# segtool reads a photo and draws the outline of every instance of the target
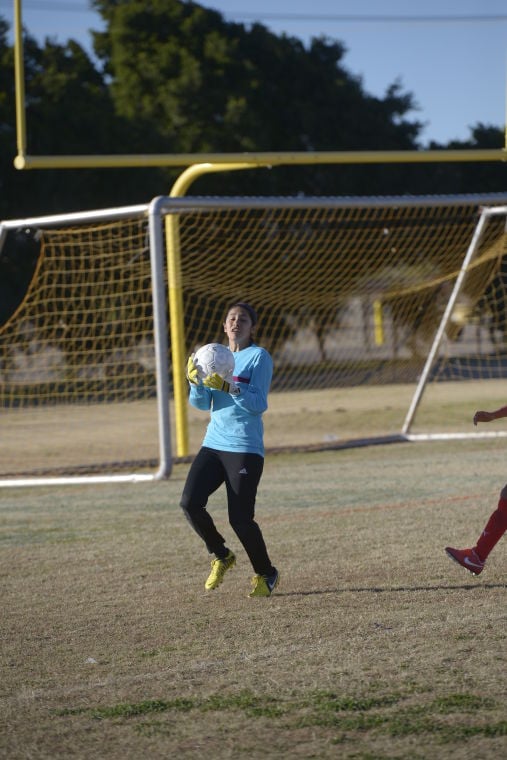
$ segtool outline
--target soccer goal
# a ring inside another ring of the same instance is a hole
[[[267,422],[268,444],[275,446],[337,446],[360,440],[408,439],[412,434],[464,434],[471,423],[462,406],[452,414],[435,416],[431,393],[448,394],[450,407],[462,396],[464,405],[500,394],[499,382],[507,375],[506,252],[505,195],[481,196],[370,198],[243,198],[166,200],[163,211],[177,217],[177,279],[181,284],[185,347],[190,351],[206,341],[223,339],[222,322],[227,304],[239,297],[252,302],[259,311],[258,342],[272,352],[275,364],[272,407],[284,414],[288,432],[275,439]],[[187,415],[186,403],[176,410],[176,418]],[[180,441],[180,453],[186,453],[185,441]],[[491,382],[479,390],[474,383]],[[309,410],[304,420],[301,408]]]
[[[0,229],[2,277],[0,287],[9,297],[0,326],[0,484],[152,479],[168,476],[173,461],[196,453],[207,418],[188,409],[183,366],[188,353],[204,343],[223,340],[223,321],[228,304],[238,299],[251,301],[260,315],[256,340],[273,354],[275,370],[266,423],[266,446],[271,449],[320,449],[415,438],[465,435],[471,426],[462,404],[505,403],[504,384],[507,373],[507,195],[373,198],[158,198],[144,206],[4,222]],[[12,264],[30,273],[19,299],[5,287],[4,274]],[[190,428],[189,440],[177,434]],[[179,400],[174,390],[184,384]]]
[[[477,401],[481,400],[489,408],[505,405],[503,381],[507,375],[507,205],[496,207],[485,207],[481,209],[478,221],[432,342],[401,431],[410,440],[430,440],[467,437],[505,437],[507,433],[503,430],[469,433],[424,430],[424,424],[428,425],[428,410],[431,406],[431,397],[439,387],[438,382],[481,381],[481,391],[477,390]],[[457,351],[451,338],[459,337],[468,326],[475,332],[475,351],[466,344]],[[423,432],[412,432],[412,426],[426,391],[425,416],[421,415]],[[484,381],[490,381],[487,390]],[[499,401],[494,402],[495,393]]]
[[[153,219],[148,205],[3,222],[0,229],[2,280],[2,324],[0,328],[0,485],[149,480],[169,476],[172,462],[169,420],[169,396],[167,342],[166,285],[160,218]],[[25,283],[26,290],[17,295],[21,283]]]

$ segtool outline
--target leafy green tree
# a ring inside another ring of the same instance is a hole
[[[421,125],[404,118],[414,107],[411,95],[402,93],[398,83],[390,87],[383,100],[365,94],[360,80],[350,75],[341,63],[346,48],[340,43],[322,38],[313,40],[308,50],[300,40],[284,35],[278,37],[259,23],[247,28],[241,24],[226,22],[218,12],[178,0],[127,0],[123,2],[96,0],[94,4],[106,23],[106,32],[94,34],[94,48],[111,80],[111,89],[118,113],[131,120],[140,118],[156,124],[166,152],[336,150],[382,148],[414,148]]]
[[[478,162],[476,163],[459,163],[449,167],[445,171],[445,165],[441,164],[434,167],[433,176],[433,187],[438,187],[438,193],[469,192],[479,192],[483,193],[492,192],[505,192],[507,185],[507,163],[497,162]],[[429,148],[437,150],[441,149],[458,150],[483,149],[497,149],[505,146],[505,132],[496,126],[479,123],[471,128],[471,136],[469,140],[461,141],[452,141],[445,145],[434,142],[430,143]],[[420,184],[427,187],[428,177]]]
[[[410,116],[417,110],[413,95],[394,82],[380,99],[365,92],[360,78],[350,73],[343,64],[344,44],[325,38],[313,39],[307,47],[297,38],[276,35],[260,24],[246,25],[226,22],[220,13],[182,0],[94,0],[94,5],[105,21],[105,31],[92,34],[97,60],[91,59],[75,40],[60,46],[48,40],[41,46],[25,34],[26,99],[29,155],[76,154],[196,153],[258,151],[405,150],[420,148],[421,123]],[[2,218],[137,203],[168,191],[181,169],[34,170],[18,172],[11,166],[16,150],[13,51],[7,41],[8,24],[0,19],[0,213]],[[460,192],[481,192],[505,188],[505,165],[390,165],[287,167],[207,176],[200,179],[191,192],[239,194],[378,194]],[[497,147],[503,144],[501,130],[477,124],[468,143],[438,147]]]
[[[27,139],[27,154],[34,155],[96,154],[138,152],[150,127],[141,123],[131,123],[116,114],[107,81],[81,46],[71,39],[63,46],[47,40],[42,48],[31,36],[25,35],[24,45]],[[161,176],[156,170],[135,175],[124,170],[31,170],[20,172],[13,169],[13,159],[16,153],[14,72],[13,49],[7,43],[8,25],[0,19],[0,102],[2,106],[0,120],[0,183],[10,190],[0,196],[0,211],[2,218],[70,211],[139,202],[140,179],[146,181],[144,200],[160,193]]]
[[[24,47],[28,153],[33,155],[88,154],[196,153],[221,152],[371,150],[410,150],[424,147],[420,144],[421,123],[410,116],[417,110],[413,94],[404,91],[397,80],[389,86],[381,99],[365,92],[361,78],[350,73],[342,63],[346,50],[341,42],[322,37],[305,44],[287,35],[276,36],[261,24],[246,25],[226,22],[220,13],[183,0],[93,0],[93,4],[105,21],[105,31],[93,33],[96,62],[72,39],[62,46],[47,39],[41,47],[26,33]],[[34,170],[19,172],[13,168],[16,145],[13,47],[8,44],[8,25],[0,16],[0,218],[8,218],[146,202],[168,190],[182,169]],[[484,192],[498,192],[506,190],[506,164],[443,164],[352,165],[299,167],[291,166],[205,176],[191,190],[203,194],[371,195]],[[28,252],[20,266],[19,241],[9,241],[0,270],[3,292],[18,295],[25,287],[33,267],[32,247],[26,234],[22,242]],[[494,148],[504,146],[504,130],[477,123],[468,141],[428,145],[432,149]]]

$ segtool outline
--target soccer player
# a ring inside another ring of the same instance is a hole
[[[445,550],[448,556],[475,575],[479,575],[484,568],[486,560],[490,553],[507,529],[507,483],[501,491],[497,508],[491,515],[475,546],[468,549],[458,549],[447,546]],[[502,418],[507,417],[507,405],[491,412],[485,411],[476,411],[473,420],[475,426],[479,422],[488,422]]]
[[[225,483],[230,524],[245,550],[255,571],[250,597],[269,597],[279,582],[279,573],[270,560],[262,533],[254,518],[256,492],[263,471],[264,453],[262,414],[267,410],[267,398],[272,378],[273,366],[270,354],[253,342],[257,319],[256,312],[250,304],[239,301],[228,308],[223,327],[235,359],[234,375],[230,383],[215,373],[201,381],[191,355],[187,365],[187,378],[190,384],[189,403],[197,409],[210,412],[210,419],[202,445],[189,470],[181,499],[181,506],[192,527],[205,543],[209,553],[216,555],[211,564],[211,571],[205,583],[205,590],[216,589],[223,581],[225,573],[235,565],[236,558],[217,529],[206,507],[209,496]]]

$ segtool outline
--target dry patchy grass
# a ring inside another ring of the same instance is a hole
[[[32,408],[3,410],[0,443],[0,474],[37,473],[49,468],[105,468],[113,472],[112,463],[130,462],[130,468],[155,467],[158,455],[158,437],[155,400],[115,404],[43,406]],[[400,433],[415,390],[413,384],[367,386],[275,393],[270,394],[269,409],[265,416],[265,443],[269,450],[299,447],[328,447],[356,439],[396,435]],[[477,381],[439,383],[430,385],[422,399],[412,432],[434,433],[439,432],[473,431],[472,416],[477,407],[494,408],[504,403],[504,381],[492,380],[486,383]],[[202,442],[209,414],[188,407],[189,452],[194,455]],[[170,416],[175,428],[175,409],[171,403]],[[177,450],[173,428],[173,452]]]
[[[12,760],[30,758],[199,758],[205,755],[235,758],[451,758],[498,758],[507,754],[506,606],[505,545],[497,547],[483,575],[477,580],[446,559],[442,546],[473,541],[494,505],[504,469],[505,453],[502,443],[402,444],[358,450],[269,457],[259,492],[258,517],[283,581],[270,600],[247,598],[251,568],[227,526],[222,492],[213,497],[210,508],[239,558],[220,590],[204,592],[208,558],[181,515],[177,502],[188,466],[178,465],[168,483],[4,491],[0,507],[3,604],[1,627],[3,644],[1,756]]]

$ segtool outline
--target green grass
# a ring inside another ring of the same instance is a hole
[[[273,695],[241,692],[233,696],[216,695],[203,699],[148,700],[133,704],[122,703],[110,706],[83,708],[59,711],[59,716],[86,714],[92,719],[121,721],[125,725],[129,720],[134,722],[133,729],[140,734],[166,733],[167,723],[151,718],[162,713],[177,714],[183,712],[228,714],[231,721],[238,721],[238,713],[242,713],[245,721],[266,718],[277,721],[279,730],[289,735],[294,730],[311,727],[338,730],[343,734],[333,739],[334,744],[350,740],[350,734],[369,734],[371,738],[417,736],[435,737],[440,745],[466,740],[472,737],[507,737],[507,720],[485,722],[484,715],[488,711],[501,711],[504,703],[473,694],[451,694],[426,703],[405,707],[404,703],[409,702],[412,695],[385,695],[381,697],[358,698],[340,696],[333,693],[317,692],[281,700]],[[441,716],[454,715],[457,720],[451,724]],[[476,713],[471,722],[469,715]],[[137,721],[140,716],[148,720]]]
[[[212,497],[209,508],[239,560],[218,591],[205,593],[203,586],[210,560],[177,505],[188,465],[177,465],[170,480],[163,483],[4,490],[0,503],[0,543],[2,598],[2,651],[0,756],[15,760],[67,758],[126,760],[142,758],[402,758],[498,758],[507,755],[506,559],[503,541],[494,551],[483,574],[476,579],[447,559],[442,547],[473,542],[496,504],[505,466],[504,442],[479,441],[392,445],[363,449],[269,456],[259,491],[257,516],[274,562],[281,569],[281,585],[270,599],[248,599],[252,570],[228,525],[222,490]]]

